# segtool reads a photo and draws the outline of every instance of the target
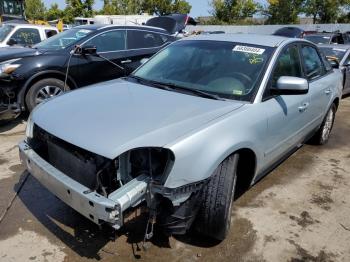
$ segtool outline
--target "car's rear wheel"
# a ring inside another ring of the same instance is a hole
[[[221,163],[214,172],[209,182],[203,189],[203,193],[202,204],[197,216],[195,224],[196,229],[202,234],[206,235],[219,240],[224,240],[230,230],[232,206],[237,178],[236,173],[239,154],[234,154]]]
[[[329,110],[328,111],[319,129],[312,138],[311,141],[312,142],[315,144],[321,145],[326,144],[329,139],[331,131],[333,127],[335,117],[336,109],[337,109],[335,104],[333,103]]]
[[[33,84],[28,91],[26,97],[26,104],[29,111],[32,111],[36,105],[40,104],[40,103],[49,98],[56,96],[60,94],[64,91],[64,82],[58,79],[54,78],[46,78],[48,79],[43,79]],[[66,90],[70,89],[66,86]]]

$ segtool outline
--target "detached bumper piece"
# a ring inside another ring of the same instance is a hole
[[[93,191],[72,179],[51,165],[42,158],[24,141],[19,144],[20,159],[30,173],[42,184],[50,191],[68,205],[95,223],[99,225],[107,223],[116,229],[122,228],[123,222],[123,214],[128,208],[133,207],[144,201],[149,181],[149,177],[145,175],[141,175],[132,180],[117,190],[105,197]]]

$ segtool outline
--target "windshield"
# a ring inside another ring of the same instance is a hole
[[[331,58],[338,60],[338,62],[340,62],[344,56],[347,50],[343,48],[336,48],[326,47],[328,48],[321,47],[320,49],[326,57]]]
[[[307,40],[312,42],[316,44],[329,44],[330,42],[330,36],[311,35],[306,35],[308,36],[303,37]]]
[[[92,30],[84,29],[74,29],[74,28],[63,32],[51,37],[44,41],[34,46],[34,48],[55,50],[64,49],[69,46],[75,43],[88,35],[93,32]]]
[[[5,39],[10,33],[14,28],[14,26],[12,25],[3,24],[0,28],[0,42],[4,41]]]
[[[260,77],[272,53],[273,48],[262,46],[250,45],[230,42],[212,41],[199,41],[187,40],[177,42],[164,49],[136,71],[134,72],[133,76],[162,84],[175,85],[191,90],[198,90],[217,95],[222,98],[249,101],[255,96],[255,90],[259,83]]]

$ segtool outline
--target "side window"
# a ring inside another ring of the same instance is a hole
[[[302,49],[302,56],[304,61],[305,71],[306,75],[308,79],[313,79],[323,75],[323,65],[319,55],[317,51],[314,47],[308,46],[303,46]]]
[[[57,34],[57,31],[48,29],[45,29],[45,33],[47,38],[51,38],[49,37],[53,36]]]
[[[287,76],[302,77],[301,63],[298,51],[298,47],[296,46],[290,46],[283,51],[278,58],[276,62],[276,64],[272,77],[272,87],[276,87],[277,81],[281,76]]]
[[[97,50],[97,52],[103,52],[118,51],[125,50],[126,48],[126,31],[124,30],[117,30],[115,31],[111,31],[103,33],[93,38],[85,43],[85,46],[89,45],[94,46],[96,46]]]
[[[145,31],[132,30],[128,30],[128,49],[150,48],[162,46],[162,45],[169,40],[165,37],[161,37],[161,35],[156,33]]]
[[[22,45],[32,45],[41,42],[40,34],[39,33],[38,29],[28,28],[19,28],[21,29],[17,29],[11,37],[17,41],[17,44]]]

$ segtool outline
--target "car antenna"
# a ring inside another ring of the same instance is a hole
[[[67,65],[64,84],[64,90],[62,91],[66,92],[67,90],[67,82],[70,66],[71,59],[73,55],[77,53],[78,54],[82,53],[81,52],[81,46],[79,45],[77,45],[71,50]]]

